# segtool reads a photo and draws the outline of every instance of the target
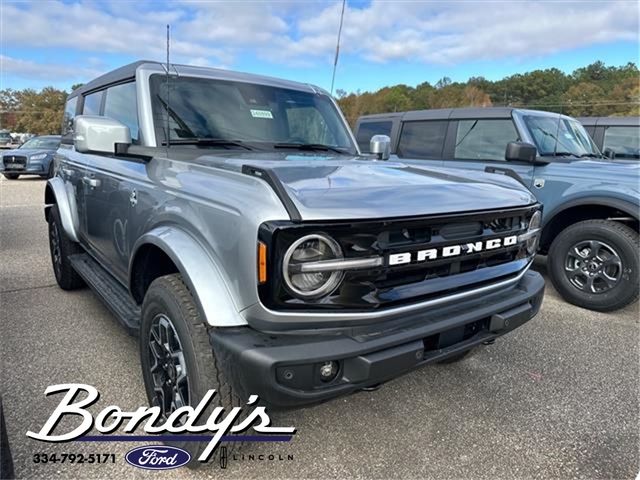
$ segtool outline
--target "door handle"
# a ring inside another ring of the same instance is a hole
[[[84,184],[85,184],[93,188],[100,186],[101,181],[97,179],[92,177],[85,176],[82,180]]]

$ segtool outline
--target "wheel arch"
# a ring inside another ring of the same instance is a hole
[[[48,222],[52,204],[57,204],[63,229],[67,236],[74,242],[78,243],[77,228],[78,223],[77,214],[77,209],[75,209],[75,197],[72,195],[68,195],[64,182],[59,176],[48,180],[45,189],[44,199],[45,207],[44,212],[46,221]]]
[[[540,252],[546,253],[556,236],[567,227],[581,221],[593,219],[608,219],[617,220],[629,225],[638,232],[639,228],[638,213],[639,207],[631,202],[612,198],[588,197],[567,202],[551,212],[545,219],[540,242]]]
[[[246,320],[241,316],[228,287],[220,270],[202,245],[190,234],[174,226],[157,227],[144,235],[133,246],[129,267],[129,286],[131,295],[138,304],[142,303],[146,291],[153,280],[161,276],[173,273],[180,273],[205,319],[209,325],[218,327],[247,325]]]

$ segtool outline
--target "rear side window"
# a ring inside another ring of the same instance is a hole
[[[137,141],[139,137],[139,126],[137,112],[136,86],[135,82],[131,82],[114,86],[107,89],[105,93],[104,110],[103,115],[118,121],[129,127],[131,135],[132,141]]]
[[[100,115],[100,110],[102,101],[103,91],[99,91],[91,94],[84,97],[83,115]]]
[[[640,130],[638,127],[624,126],[612,126],[605,129],[603,149],[609,148],[615,152],[616,158],[640,158]]]
[[[359,126],[356,140],[362,153],[369,153],[370,143],[371,137],[375,135],[385,135],[390,136],[392,127],[392,121],[377,121],[375,122],[362,122]]]
[[[497,160],[505,160],[505,152],[508,142],[518,141],[518,134],[511,119],[492,119],[490,120],[459,120],[454,153],[454,159]]]
[[[62,135],[65,135],[69,133],[73,130],[73,121],[75,117],[78,97],[77,96],[67,100],[65,106],[63,117],[63,121],[61,131]]]
[[[448,121],[416,121],[414,122],[408,122],[403,125],[397,152],[399,157],[413,158],[438,159],[442,158],[442,152]]]

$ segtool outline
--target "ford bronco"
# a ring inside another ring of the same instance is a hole
[[[533,195],[516,181],[501,175],[448,171],[388,161],[388,138],[375,139],[375,156],[362,156],[344,119],[331,96],[318,87],[270,78],[199,67],[138,62],[108,73],[73,92],[67,100],[61,145],[55,157],[55,175],[46,185],[45,206],[54,276],[62,289],[73,289],[88,284],[127,329],[139,336],[142,372],[149,401],[168,415],[179,406],[196,404],[207,390],[216,388],[224,405],[236,404],[256,393],[268,406],[298,406],[375,386],[426,363],[461,359],[471,348],[488,343],[529,321],[539,310],[545,286],[541,275],[529,269],[538,243],[541,210]]]
[[[510,108],[463,108],[391,113],[363,116],[357,121],[356,136],[361,146],[374,134],[391,135],[391,149],[403,162],[420,165],[479,170],[500,171],[519,178],[535,195],[544,206],[540,253],[548,255],[547,269],[552,282],[560,294],[570,303],[596,311],[613,311],[634,302],[640,292],[640,242],[639,237],[640,199],[640,163],[625,161],[613,161],[603,157],[581,124],[573,118],[548,112]]]

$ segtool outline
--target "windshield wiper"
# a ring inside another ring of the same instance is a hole
[[[563,156],[572,156],[576,157],[580,156],[576,154],[575,153],[562,151],[559,151],[555,152],[550,152],[542,154],[541,156],[546,157]]]
[[[277,143],[272,146],[278,149],[293,149],[313,151],[332,151],[337,153],[346,154],[345,150],[340,148],[334,147],[329,145],[312,143],[305,144],[303,143]]]
[[[194,137],[192,138],[188,138],[172,139],[169,141],[169,145],[185,145],[208,146],[217,146],[224,147],[235,146],[243,148],[247,150],[253,150],[253,149],[239,140],[207,138],[200,138]],[[167,145],[167,142],[162,142],[163,145]]]
[[[602,158],[602,156],[594,153],[585,153],[578,156],[581,158]]]

